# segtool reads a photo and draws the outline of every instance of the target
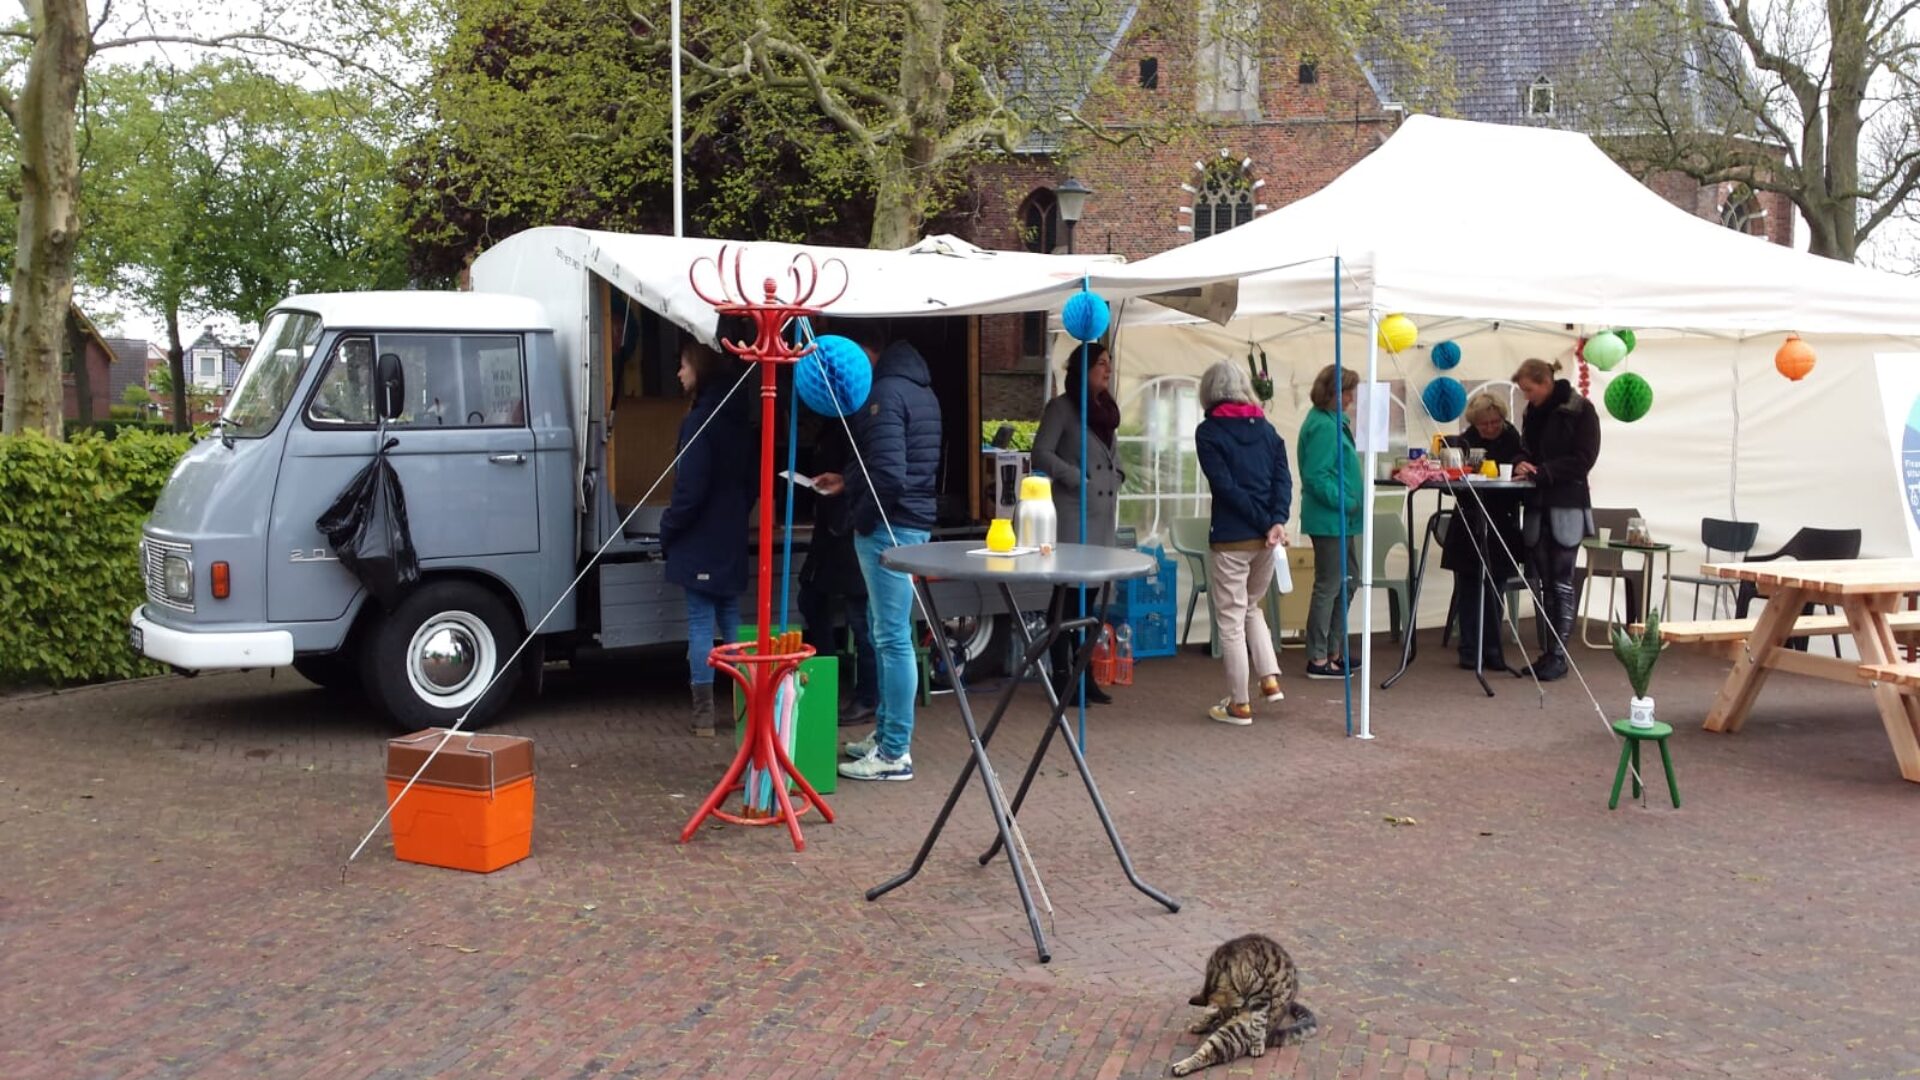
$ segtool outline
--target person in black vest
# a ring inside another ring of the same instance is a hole
[[[851,705],[841,711],[840,724],[851,725],[873,720],[877,707],[877,664],[867,617],[868,596],[844,497],[816,500],[814,524],[808,553],[799,573],[798,607],[805,625],[805,641],[824,657],[838,652],[833,634],[836,606],[844,604],[847,626],[853,640],[855,661],[848,699]],[[851,466],[851,443],[840,417],[825,418],[813,446],[812,467],[817,471],[840,473]]]
[[[825,473],[815,477],[817,492],[830,498],[844,493],[868,595],[868,616],[878,661],[879,702],[875,732],[842,748],[853,760],[840,764],[840,775],[861,780],[911,780],[913,775],[910,752],[918,671],[914,649],[915,601],[910,575],[883,567],[880,556],[893,547],[927,543],[935,524],[943,422],[927,362],[909,342],[895,341],[881,349],[872,323],[858,323],[852,334],[875,365],[873,386],[853,432],[859,460],[843,474]]]
[[[1524,558],[1519,528],[1519,501],[1513,493],[1472,488],[1457,501],[1456,515],[1443,551],[1442,567],[1454,573],[1454,597],[1451,606],[1459,622],[1459,666],[1472,671],[1479,660],[1486,670],[1506,670],[1501,637],[1501,592],[1495,587],[1514,576],[1516,559]],[[1522,437],[1509,421],[1506,404],[1500,395],[1482,391],[1470,400],[1463,415],[1468,427],[1458,439],[1465,449],[1483,449],[1486,459],[1499,464],[1516,464],[1522,456]]]
[[[756,499],[754,445],[745,412],[750,396],[742,392],[726,398],[739,373],[738,362],[691,339],[680,350],[679,381],[694,403],[679,430],[672,499],[660,522],[660,541],[666,560],[666,580],[684,589],[688,628],[688,658],[692,703],[690,729],[697,737],[714,735],[713,696],[714,670],[706,660],[716,640],[731,640],[739,620],[739,598],[747,587],[748,518]]]
[[[1532,479],[1537,485],[1527,506],[1523,532],[1539,585],[1539,610],[1536,617],[1541,653],[1527,669],[1517,673],[1548,681],[1564,678],[1568,670],[1565,649],[1572,636],[1577,600],[1574,576],[1580,542],[1594,533],[1588,477],[1600,453],[1601,432],[1596,408],[1564,379],[1557,378],[1558,365],[1530,358],[1515,372],[1514,383],[1528,402],[1521,427],[1525,458],[1513,470],[1517,478]]]

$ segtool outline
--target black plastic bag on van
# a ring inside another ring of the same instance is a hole
[[[392,438],[381,447],[373,460],[354,477],[333,503],[315,522],[344,566],[355,575],[387,612],[395,608],[407,587],[419,579],[418,562],[408,526],[403,488],[386,455],[398,442]]]

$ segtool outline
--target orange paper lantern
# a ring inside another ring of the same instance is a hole
[[[1775,362],[1776,369],[1789,380],[1798,382],[1811,372],[1816,362],[1816,355],[1813,349],[1795,334],[1789,334],[1776,353]]]

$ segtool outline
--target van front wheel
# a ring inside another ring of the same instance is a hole
[[[478,728],[510,699],[521,674],[518,667],[505,665],[519,641],[516,622],[504,603],[490,591],[468,582],[446,581],[430,583],[409,595],[395,611],[383,617],[366,636],[362,660],[363,683],[395,724],[407,732],[434,726],[450,726],[463,715],[469,715],[465,728]]]

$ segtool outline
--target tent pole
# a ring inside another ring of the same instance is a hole
[[[1362,479],[1363,528],[1360,567],[1362,576],[1361,597],[1363,607],[1360,649],[1370,652],[1373,626],[1372,585],[1375,524],[1373,509],[1376,493],[1376,475],[1379,441],[1383,433],[1370,429]],[[1368,309],[1368,354],[1366,378],[1371,399],[1378,374],[1378,307],[1370,302]],[[1368,676],[1361,681],[1360,728],[1355,737],[1366,741],[1374,738],[1370,725],[1372,688],[1371,658],[1368,654],[1361,670]],[[1415,620],[1410,610],[1405,618],[1406,632],[1411,633]]]
[[[681,51],[681,0],[671,0],[670,23],[672,122],[672,169],[673,235],[677,238],[683,236],[683,117]]]

